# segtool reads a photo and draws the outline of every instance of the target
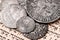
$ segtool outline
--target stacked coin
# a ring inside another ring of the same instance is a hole
[[[44,37],[48,31],[48,24],[57,20],[60,18],[60,1],[59,0],[56,1],[56,0],[25,0],[25,1],[24,0],[16,0],[13,2],[13,0],[10,0],[10,2],[8,0],[5,0],[5,2],[4,1],[2,5],[4,9],[0,12],[2,15],[1,15],[2,17],[1,18],[2,23],[7,27],[9,28],[16,28],[16,30],[17,30],[20,32],[26,37],[32,40],[38,40],[40,38]],[[6,4],[4,5],[4,3]],[[5,8],[4,6],[6,6]],[[6,3],[6,2],[8,2]],[[24,5],[22,6],[22,5]],[[26,6],[26,5],[28,5]],[[8,4],[7,4],[8,3]],[[6,5],[7,5],[7,6]],[[25,8],[26,7],[26,8]]]
[[[31,17],[35,21],[35,29],[31,32],[27,34],[25,32],[24,35],[26,37],[33,40],[37,40],[38,38],[42,38],[44,35],[46,35],[47,31],[48,31],[48,23],[50,23],[53,22],[57,20],[60,18],[60,10],[59,9],[60,8],[60,4],[58,3],[59,0],[57,0],[57,1],[56,0],[28,0],[26,1],[26,5],[27,5],[27,13],[29,17]],[[56,1],[56,2],[55,1]],[[56,2],[57,2],[57,3]]]
[[[24,36],[33,40],[37,40],[39,38],[43,38],[41,37],[45,36],[46,32],[47,34],[48,29],[48,25],[46,24],[42,24],[36,23],[35,27],[37,28],[33,29],[35,30],[30,33],[26,34],[24,34]]]
[[[29,17],[25,16],[27,17],[23,16],[25,17],[20,17],[22,18],[18,20],[17,23],[17,30],[18,30],[23,33],[28,33],[34,30],[35,26],[35,24],[34,20]]]

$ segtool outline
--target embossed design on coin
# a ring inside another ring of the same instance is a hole
[[[1,20],[4,25],[10,28],[16,28],[16,24],[17,20],[24,16],[28,16],[27,15],[25,11],[25,9],[20,6],[16,4],[12,4],[6,8],[1,12],[2,14],[2,18],[1,19],[3,20]]]
[[[17,21],[17,30],[23,33],[28,33],[34,30],[35,26],[35,24],[34,20],[29,17],[23,17]]]
[[[48,29],[48,25],[46,24],[40,24],[36,23],[36,27],[35,30],[30,33],[26,34],[24,34],[24,36],[31,39],[35,39],[35,40],[39,38],[43,38],[41,37],[45,36],[46,32],[47,34]]]
[[[60,15],[60,11],[59,13],[60,10],[58,10],[58,7],[60,4],[58,4],[54,2],[52,1],[54,0],[27,0],[27,11],[30,17],[37,21],[38,22],[45,23],[49,23],[54,21],[58,19],[59,19]]]

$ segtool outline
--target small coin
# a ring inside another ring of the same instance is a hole
[[[44,36],[45,36],[46,32],[47,34],[48,29],[48,25],[46,24],[40,24],[36,23],[36,28],[34,29],[35,30],[30,33],[26,34],[24,33],[23,35],[28,38],[31,39],[35,39],[33,40],[41,38]]]
[[[27,17],[20,17],[22,18],[18,20],[17,23],[17,30],[23,33],[28,33],[34,30],[35,26],[35,24],[34,20],[29,17],[25,16]]]
[[[45,23],[49,23],[57,20],[58,18],[59,20],[60,14],[60,10],[58,10],[59,8],[57,7],[60,7],[59,5],[60,5],[60,4],[55,3],[55,2],[52,1],[54,0],[27,0],[27,11],[28,15],[36,21],[38,22]]]

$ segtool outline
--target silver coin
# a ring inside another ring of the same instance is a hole
[[[16,4],[12,4],[6,8],[3,10],[2,9],[1,16],[1,21],[6,27],[11,28],[16,28],[16,24],[17,20],[24,16],[28,16],[27,15],[25,11],[25,9],[20,6]]]
[[[1,11],[5,9],[6,8],[8,8],[6,7],[12,4],[18,4],[17,0],[0,0],[0,23],[2,23],[1,20],[1,13],[2,15]]]
[[[34,31],[35,25],[35,24],[34,20],[29,17],[25,16],[27,17],[23,17],[17,21],[17,30],[23,33],[28,33],[32,31],[33,29]]]
[[[28,38],[31,39],[35,39],[33,40],[41,38],[44,36],[45,36],[46,32],[47,34],[48,29],[48,25],[46,24],[40,24],[36,23],[36,28],[34,29],[35,30],[30,33],[26,34],[24,33],[23,35]]]
[[[59,11],[60,5],[59,3],[58,5],[55,1],[54,3],[55,0],[54,1],[52,0],[27,0],[27,11],[28,15],[36,21],[38,22],[45,23],[49,23],[54,21],[58,19],[59,19],[60,15],[60,9]],[[57,1],[58,0],[56,0],[56,1]]]

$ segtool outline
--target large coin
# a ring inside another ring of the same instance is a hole
[[[2,24],[1,19],[1,13],[2,15],[1,11],[5,9],[3,8],[5,8],[10,5],[13,4],[18,4],[17,0],[0,0],[0,21]]]
[[[16,28],[16,24],[17,20],[24,16],[27,16],[26,12],[24,8],[16,4],[11,4],[11,5],[4,9],[1,13],[2,14],[1,17],[2,15],[1,19],[2,23],[6,26],[10,28]]]
[[[27,11],[30,17],[34,19],[35,21],[43,23],[49,23],[54,21],[58,19],[59,19],[60,15],[60,10],[58,10],[60,7],[60,3],[58,3],[54,2],[58,0],[53,0],[55,1],[51,0],[27,0]]]
[[[38,40],[36,39],[41,38],[44,36],[45,36],[46,32],[47,34],[48,29],[48,25],[46,24],[40,24],[36,23],[36,28],[35,28],[33,32],[32,30],[32,32],[27,34],[23,34],[24,36],[30,39]]]
[[[17,30],[23,33],[28,33],[34,30],[35,26],[35,24],[34,20],[29,17],[25,16],[27,17],[23,17],[17,21]]]

